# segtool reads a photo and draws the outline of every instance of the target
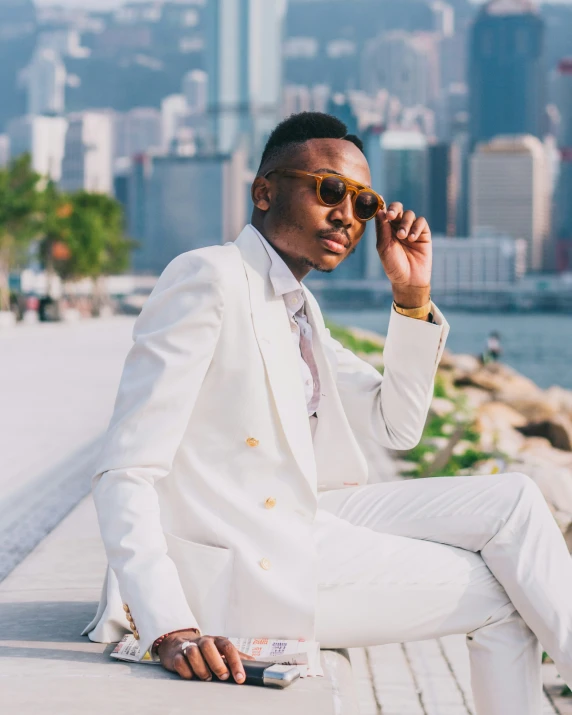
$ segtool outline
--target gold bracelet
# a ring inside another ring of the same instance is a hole
[[[397,305],[394,300],[393,306],[396,311],[402,315],[413,318],[419,319],[427,317],[431,311],[432,307],[432,302],[430,299],[424,306],[416,308],[404,308]]]

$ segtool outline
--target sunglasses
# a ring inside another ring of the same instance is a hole
[[[351,179],[335,174],[317,174],[291,169],[274,169],[265,174],[264,179],[274,173],[300,178],[313,178],[316,182],[316,189],[318,200],[323,206],[334,207],[342,203],[348,194],[352,193],[352,201],[354,214],[359,221],[366,222],[374,218],[380,209],[385,210],[386,202],[382,197],[371,189],[359,184]]]

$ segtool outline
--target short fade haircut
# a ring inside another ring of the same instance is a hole
[[[281,122],[272,132],[265,147],[257,175],[264,175],[267,166],[275,163],[295,147],[313,139],[339,139],[348,141],[354,144],[363,153],[363,143],[359,137],[348,133],[348,128],[343,122],[331,115],[318,112],[302,112],[291,116]]]

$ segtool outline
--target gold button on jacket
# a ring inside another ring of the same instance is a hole
[[[267,509],[271,509],[275,507],[277,502],[276,498],[272,497],[268,497],[265,501],[265,506]]]
[[[127,613],[129,613],[130,609],[128,605],[124,603],[123,606],[124,611]]]
[[[257,447],[259,444],[259,440],[253,437],[250,437],[246,439],[246,444],[251,447]]]

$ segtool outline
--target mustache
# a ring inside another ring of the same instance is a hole
[[[343,235],[350,243],[350,238],[347,231],[344,226],[339,228],[324,229],[317,231],[317,235],[322,238],[326,238],[330,235]]]

